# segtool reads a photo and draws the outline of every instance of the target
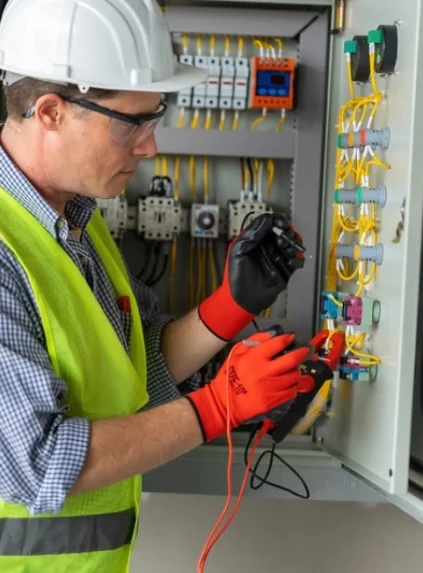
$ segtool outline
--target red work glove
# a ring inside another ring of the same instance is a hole
[[[222,285],[214,293],[201,303],[198,310],[201,321],[214,335],[226,341],[231,340],[258,314],[272,305],[276,300],[279,294],[285,290],[294,271],[304,266],[304,255],[296,250],[289,241],[277,236],[272,229],[278,226],[291,239],[302,243],[302,239],[294,230],[285,216],[281,214],[262,214],[253,220],[230,245],[225,266]]]
[[[293,341],[294,335],[286,334],[273,337],[268,331],[254,335],[242,343],[238,343],[211,383],[187,396],[196,411],[203,433],[204,440],[209,441],[223,434],[227,428],[228,403],[227,398],[229,392],[230,429],[236,428],[244,422],[270,411],[284,403],[295,399],[298,393],[312,391],[314,383],[310,377],[301,377],[299,366],[311,350],[307,347],[298,348],[281,356],[274,357],[285,350]]]

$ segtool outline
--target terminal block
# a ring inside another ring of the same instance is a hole
[[[217,239],[219,235],[219,220],[220,210],[218,205],[200,204],[193,204],[191,208],[191,237],[196,238],[200,238]]]
[[[320,315],[321,319],[331,319],[335,320],[341,316],[342,306],[339,293],[333,292],[323,291],[321,295],[320,302]]]
[[[178,201],[173,198],[168,198],[149,196],[144,198],[140,198],[138,202],[138,233],[147,239],[161,241],[170,241],[180,234],[181,230],[182,212],[181,206]]]
[[[128,205],[127,201],[123,195],[121,195],[112,199],[97,199],[97,204],[109,230],[111,235],[114,239],[118,239],[122,237],[127,228],[128,214]]]
[[[376,365],[367,366],[360,364],[360,359],[351,355],[346,355],[341,358],[339,369],[339,375],[340,379],[355,382],[373,382],[376,378],[378,369]]]
[[[336,189],[334,196],[335,203],[340,204],[351,204],[357,206],[361,205],[363,203],[373,203],[379,207],[383,207],[386,205],[387,197],[387,190],[385,185],[380,185],[374,188],[361,187],[350,189]]]
[[[344,149],[353,148],[358,148],[367,146],[378,146],[385,150],[389,147],[390,139],[390,128],[382,128],[380,129],[364,129],[357,131],[351,131],[347,133],[338,134],[338,148]]]
[[[381,310],[380,302],[367,297],[358,297],[350,295],[346,295],[343,300],[342,315],[342,319],[346,325],[369,327],[379,322]]]
[[[361,245],[354,243],[348,245],[342,244],[336,244],[336,258],[340,259],[344,258],[361,261],[366,261],[373,262],[379,265],[383,263],[384,251],[383,244],[380,243],[373,246]]]
[[[272,211],[271,207],[264,202],[244,201],[230,201],[228,205],[228,215],[229,219],[228,230],[228,240],[231,240],[238,235],[245,226],[251,222],[254,218],[263,213],[271,213]]]

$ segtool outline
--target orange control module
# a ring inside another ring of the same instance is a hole
[[[294,58],[280,58],[256,56],[251,59],[251,76],[249,106],[251,108],[285,109],[290,110],[294,108],[294,81],[296,62]]]

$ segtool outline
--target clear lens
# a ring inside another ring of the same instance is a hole
[[[140,126],[133,125],[127,122],[112,118],[109,125],[109,136],[119,145],[127,147],[136,147],[142,144],[153,132],[159,123],[161,118],[144,122]]]

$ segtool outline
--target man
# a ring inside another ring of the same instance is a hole
[[[204,80],[204,71],[176,65],[164,16],[154,0],[10,0],[0,25],[0,57],[8,114],[0,139],[0,567],[4,573],[55,573],[60,571],[121,573],[128,570],[129,556],[137,531],[141,484],[140,475],[214,438],[251,419],[313,388],[312,380],[300,375],[299,366],[308,352],[307,347],[284,353],[294,336],[260,333],[233,351],[228,362],[210,384],[181,398],[176,385],[190,378],[284,290],[291,274],[303,261],[276,249],[272,215],[259,217],[231,244],[221,287],[197,308],[178,320],[161,316],[155,297],[149,290],[131,279],[96,207],[95,198],[115,198],[136,171],[140,160],[157,154],[153,129],[166,110],[159,93],[181,90]]]

